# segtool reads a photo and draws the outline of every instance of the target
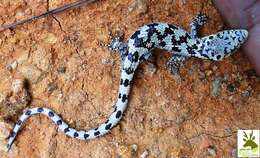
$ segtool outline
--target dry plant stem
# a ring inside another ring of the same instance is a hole
[[[19,25],[20,25],[31,22],[35,20],[49,16],[51,16],[65,11],[81,7],[84,5],[87,5],[91,3],[97,1],[95,0],[79,0],[79,1],[65,5],[62,6],[55,9],[51,10],[39,15],[23,20],[10,24],[4,25],[0,27],[0,31],[2,31],[8,29],[13,29]]]

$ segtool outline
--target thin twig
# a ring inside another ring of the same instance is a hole
[[[1,26],[0,27],[0,31],[2,31],[8,29],[14,29],[16,26],[31,22],[37,19],[43,18],[49,16],[63,12],[69,10],[81,7],[84,5],[87,5],[97,0],[79,0],[79,1],[68,4],[46,12],[42,14],[35,16],[32,17],[24,20],[18,21],[14,23]]]

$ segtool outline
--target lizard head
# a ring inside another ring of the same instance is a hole
[[[248,31],[243,29],[239,29],[235,30],[227,30],[208,36],[202,38],[201,41],[201,47],[202,49],[200,53],[199,54],[203,57],[207,59],[216,60],[221,60],[226,57],[230,55],[243,44],[246,40],[248,36]]]

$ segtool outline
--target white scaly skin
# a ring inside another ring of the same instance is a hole
[[[111,128],[117,125],[121,118],[127,106],[131,83],[135,72],[139,64],[149,58],[152,54],[152,50],[156,48],[163,49],[175,54],[173,56],[169,61],[168,65],[173,73],[178,73],[178,69],[184,60],[190,57],[197,57],[202,59],[221,60],[225,57],[229,56],[234,50],[239,48],[242,43],[244,43],[248,35],[247,30],[230,30],[221,32],[201,38],[197,37],[197,29],[206,22],[206,15],[199,15],[192,21],[191,28],[191,32],[189,33],[182,29],[176,26],[164,23],[154,23],[143,26],[136,31],[130,38],[127,45],[117,38],[113,40],[110,46],[111,48],[119,51],[122,58],[122,69],[117,101],[114,107],[114,111],[107,120],[107,121],[96,128],[87,131],[83,130],[78,130],[70,127],[53,111],[49,109],[40,107],[32,108],[28,110],[20,117],[10,135],[7,146],[7,150],[10,150],[20,128],[25,120],[31,116],[37,114],[43,114],[50,118],[58,127],[62,131],[68,136],[82,140],[87,140],[96,138],[109,132]]]

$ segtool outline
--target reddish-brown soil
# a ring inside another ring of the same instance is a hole
[[[16,140],[9,154],[2,150],[5,144],[10,129],[24,109],[40,105],[52,109],[58,113],[75,128],[86,129],[95,127],[106,119],[109,115],[116,98],[120,71],[120,60],[119,55],[108,50],[104,45],[109,43],[111,34],[123,33],[126,40],[138,27],[151,22],[166,22],[179,25],[188,30],[191,19],[200,12],[206,13],[209,17],[209,21],[201,30],[201,35],[208,35],[227,28],[211,2],[207,0],[178,0],[174,1],[164,0],[101,0],[90,5],[20,26],[12,30],[0,31],[0,158],[12,158],[81,158],[94,157],[98,158],[123,157],[142,157],[177,158],[192,157],[197,158],[216,157],[236,157],[236,133],[238,129],[260,129],[260,89],[259,80],[250,64],[241,51],[237,51],[235,54],[221,62],[214,62],[192,58],[185,62],[185,66],[181,71],[181,81],[170,74],[165,65],[170,56],[166,51],[157,50],[151,63],[146,62],[140,66],[135,78],[128,108],[120,124],[108,135],[91,141],[81,141],[67,137],[55,127],[51,121],[45,116],[35,116],[28,120]],[[0,24],[6,24],[45,12],[48,8],[45,0],[32,1],[15,0],[1,0],[0,5]],[[49,10],[74,1],[72,0],[49,1]]]

